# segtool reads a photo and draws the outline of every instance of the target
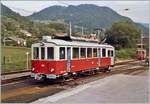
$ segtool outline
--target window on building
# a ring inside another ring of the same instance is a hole
[[[108,51],[108,55],[110,58],[111,54],[111,51],[109,49]]]
[[[81,58],[86,58],[86,48],[81,48],[80,50]]]
[[[39,59],[39,48],[38,47],[34,47],[33,50],[33,58],[35,59]]]
[[[93,48],[93,57],[97,57],[97,48]]]
[[[73,48],[73,58],[79,58],[79,48]]]
[[[45,47],[41,47],[41,59],[45,59]]]
[[[47,59],[54,59],[54,48],[52,47],[47,47]]]
[[[103,48],[102,51],[102,57],[106,57],[106,49]]]
[[[115,56],[114,55],[114,51],[112,49],[111,53],[111,57]]]
[[[87,57],[92,57],[92,48],[87,48]]]
[[[65,47],[60,47],[59,51],[60,59],[65,59]]]

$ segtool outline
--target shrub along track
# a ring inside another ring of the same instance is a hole
[[[3,85],[2,86],[2,93],[1,100],[4,104],[4,102],[9,103],[9,102],[14,103],[24,103],[31,102],[42,97],[44,97],[49,96],[66,89],[70,88],[75,87],[78,85],[84,84],[87,83],[94,81],[98,79],[101,79],[112,75],[119,74],[126,74],[135,75],[139,74],[144,71],[146,71],[148,67],[146,67],[142,65],[137,61],[133,62],[130,62],[123,65],[118,66],[113,68],[111,72],[102,73],[100,72],[96,74],[92,75],[84,75],[81,77],[75,80],[70,79],[70,80],[65,81],[59,80],[52,82],[54,81],[49,81],[49,80],[45,82],[36,81],[32,79],[27,79],[24,81],[12,83],[7,84]]]

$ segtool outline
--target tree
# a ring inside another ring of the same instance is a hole
[[[139,28],[131,21],[121,21],[113,23],[111,28],[106,31],[107,37],[106,35],[107,40],[106,38],[106,43],[113,45],[117,48],[123,48],[121,47],[126,48],[135,47],[137,42],[137,39],[141,38],[140,37],[141,32]]]

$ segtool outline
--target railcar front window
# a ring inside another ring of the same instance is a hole
[[[110,50],[108,50],[108,55],[110,58],[111,55]],[[111,50],[111,52],[112,52],[112,51]]]
[[[60,59],[65,59],[65,47],[60,47],[59,53],[60,57]]]
[[[93,57],[97,57],[97,48],[93,48]]]
[[[38,47],[34,47],[33,50],[33,58],[35,59],[39,59],[39,48]]]
[[[41,47],[41,59],[45,59],[45,48],[43,47]]]
[[[86,48],[81,48],[81,50],[80,48],[81,58],[86,58]]]
[[[114,55],[114,52],[112,50],[111,52],[111,57],[115,56]]]
[[[50,59],[54,59],[54,48],[52,47],[47,47],[47,58]]]
[[[79,58],[79,48],[73,48],[73,58]]]
[[[87,48],[87,57],[92,57],[92,48]]]
[[[105,57],[106,57],[106,49],[102,49],[102,56]]]

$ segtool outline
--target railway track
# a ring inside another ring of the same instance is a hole
[[[102,73],[100,72],[94,75],[85,75],[75,80],[73,80],[71,79],[64,82],[62,81],[56,81],[52,82],[48,81],[44,82],[37,82],[31,79],[30,78],[23,81],[24,80],[14,83],[10,83],[2,85],[2,96],[1,98],[2,102],[6,102],[7,103],[11,102],[18,103],[16,102],[20,103],[31,102],[42,97],[49,96],[60,91],[70,88],[75,87],[82,84],[88,83],[94,81],[98,79],[100,79],[113,75],[118,74],[122,74],[137,75],[142,72],[146,70],[145,66],[143,66],[137,61],[131,61],[133,62],[129,62],[123,65],[123,64],[117,66],[113,68],[111,72]],[[21,97],[22,96],[24,97]]]
[[[16,74],[23,74],[28,73],[32,70],[24,70],[22,71],[16,72],[2,73],[1,75],[2,77],[5,76],[3,77],[8,76],[11,75],[9,76],[13,75],[12,76],[14,75],[15,77],[14,78],[2,79],[1,80],[1,84],[5,84],[14,82],[19,81],[25,80],[30,78],[30,74],[21,76],[17,77],[19,76],[16,76]],[[130,61],[119,62],[115,64],[116,66],[125,64],[130,62],[134,62],[137,60],[128,60]]]

